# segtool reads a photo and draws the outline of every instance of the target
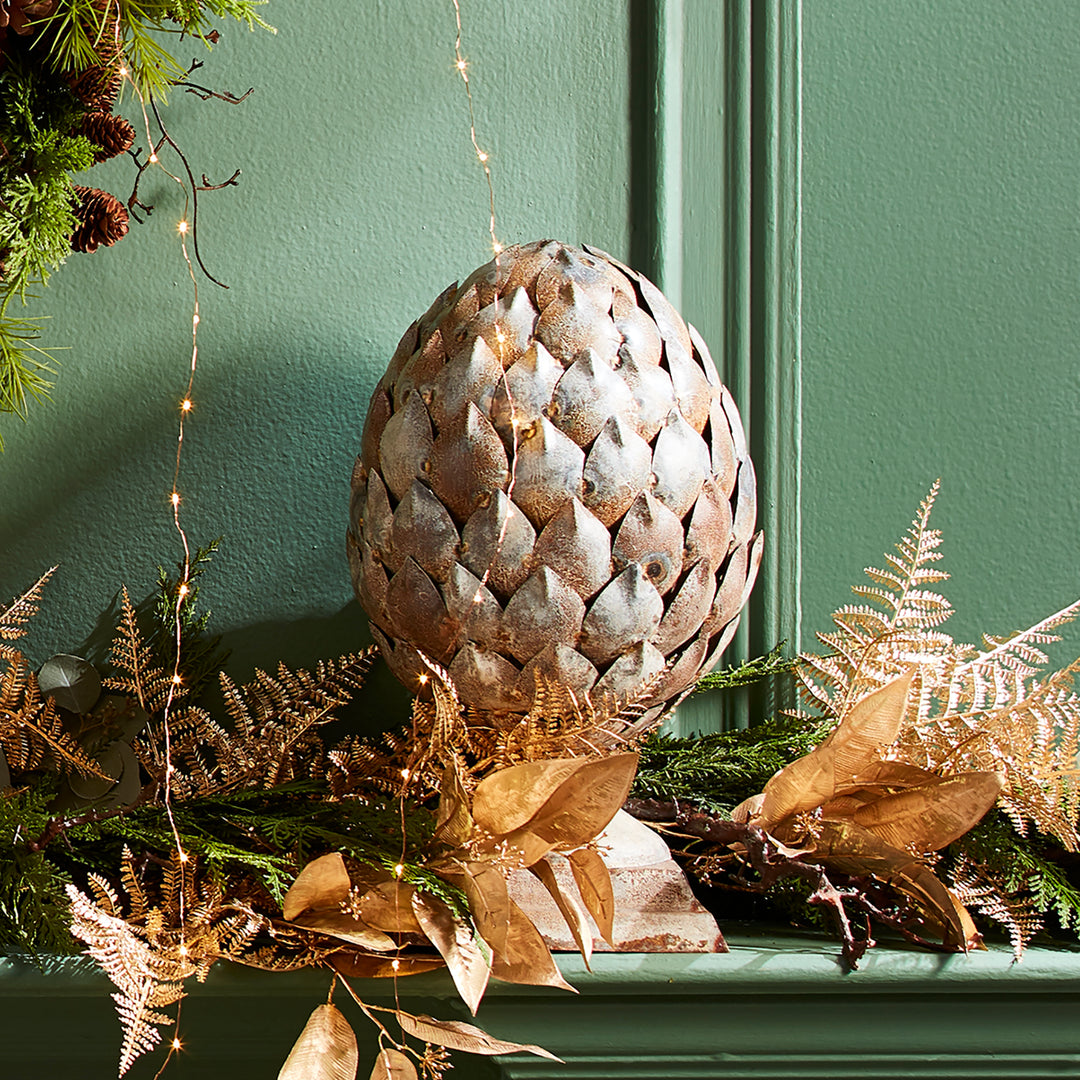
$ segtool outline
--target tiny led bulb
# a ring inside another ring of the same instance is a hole
[[[418,680],[421,685],[425,685],[428,681],[428,677],[427,673],[419,673]]]
[[[467,62],[464,58],[459,58],[456,63],[456,67],[459,72],[465,72],[467,68]]]
[[[178,952],[180,956],[188,956],[188,951],[186,944],[181,943],[178,948]]]
[[[397,864],[394,868],[394,873],[395,877],[400,878],[403,876],[404,870],[404,866],[401,864]]]
[[[182,1047],[181,1041],[178,1037],[174,1037],[171,1044],[173,1050],[179,1051]]]
[[[159,159],[156,153],[151,153],[149,157],[149,163],[157,163]]]
[[[186,597],[190,591],[189,586],[185,583],[183,583],[179,586],[178,593],[180,597]]]
[[[179,493],[174,491],[171,495],[170,501],[174,507],[178,506],[180,502],[180,497]]]
[[[188,860],[188,854],[184,851],[179,851],[179,861],[182,863],[186,863]]]
[[[184,412],[189,412],[193,407],[193,402],[189,399],[184,399],[181,404],[181,410]]]
[[[182,682],[182,678],[179,674],[175,674],[172,678],[173,685],[178,685]]]
[[[118,70],[118,73],[121,78],[126,78],[129,73],[127,68],[122,64]]]
[[[201,322],[200,317],[197,313],[193,315],[193,325],[197,326]]]
[[[404,781],[408,781],[410,777],[410,771],[407,767],[401,770],[401,775]]]
[[[498,255],[504,250],[502,244],[497,241],[493,243],[492,247],[494,254]]]
[[[188,230],[188,223],[186,220],[182,220],[177,224],[177,229],[180,234],[186,234]]]
[[[489,155],[483,151],[479,151],[477,155],[481,163],[485,163],[489,160]]]
[[[391,960],[391,966],[394,971],[399,970],[400,966],[400,961],[397,957]]]

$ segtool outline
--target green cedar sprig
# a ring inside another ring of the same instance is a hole
[[[640,745],[640,761],[632,792],[633,796],[690,803],[709,813],[724,815],[743,800],[761,791],[773,774],[791,761],[810,752],[825,736],[833,724],[781,719],[755,725],[751,728],[689,738],[653,733]]]
[[[783,651],[787,642],[781,641],[767,654],[719,671],[707,673],[699,677],[694,687],[694,693],[750,685],[771,677],[789,673],[793,670],[797,663],[797,659],[783,656]]]

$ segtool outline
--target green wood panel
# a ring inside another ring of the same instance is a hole
[[[1080,447],[1077,401],[1080,259],[1080,44],[1075,3],[1019,5],[1001,0],[913,0],[900,4],[813,0],[804,5],[803,270],[803,612],[805,636],[826,626],[830,610],[849,599],[847,588],[901,535],[936,476],[944,480],[934,523],[944,530],[948,593],[959,613],[946,627],[960,640],[1020,629],[1080,595],[1075,542],[1080,518],[1074,478]],[[1076,628],[1056,656],[1065,663],[1080,649]]]
[[[576,956],[561,956],[560,965],[580,995],[492,982],[476,1021],[497,1036],[543,1045],[564,1059],[562,1064],[522,1054],[483,1062],[458,1056],[452,1076],[467,1080],[561,1080],[755,1077],[776,1080],[845,1078],[955,1080],[1074,1076],[1080,1063],[1080,1031],[1075,1022],[1080,986],[1075,952],[1033,948],[1018,966],[1005,946],[966,956],[940,956],[898,948],[873,950],[857,973],[845,973],[837,962],[837,942],[811,937],[732,934],[730,954],[692,955],[598,954],[589,973]],[[327,976],[310,972],[272,975],[219,966],[185,1003],[182,1030],[187,1048],[166,1076],[237,1080],[273,1075],[311,1009],[326,998]],[[104,977],[73,974],[65,964],[45,975],[9,962],[0,965],[0,1034],[5,1036],[4,1076],[17,1080],[50,1080],[59,1075],[107,1076],[115,1058],[119,1033]],[[404,980],[400,985],[403,1007],[446,1019],[466,1017],[444,974]],[[340,991],[337,998],[362,1042],[361,1071],[375,1052],[369,1025]],[[387,982],[354,982],[364,1000],[386,1005],[393,998]],[[130,1073],[137,1080],[150,1080],[155,1063],[144,1059]],[[53,1026],[63,1017],[63,1038]]]

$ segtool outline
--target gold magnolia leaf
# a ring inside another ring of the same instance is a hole
[[[358,1050],[355,1034],[342,1013],[333,1004],[322,1004],[314,1010],[279,1073],[278,1080],[355,1080],[358,1066]]]
[[[335,852],[320,857],[310,862],[303,868],[283,899],[282,907],[284,919],[292,921],[303,912],[310,909],[338,907],[348,899],[351,883],[342,855]]]
[[[474,1016],[486,989],[492,970],[490,953],[477,939],[467,923],[455,915],[445,903],[430,894],[414,892],[412,899],[413,911],[425,934],[443,957],[460,995]]]
[[[441,956],[403,954],[392,959],[388,957],[352,952],[344,949],[329,956],[327,960],[333,970],[348,978],[395,978],[424,973],[442,968],[445,964]]]
[[[403,934],[411,933],[422,934],[423,930],[413,911],[412,898],[416,891],[413,886],[398,880],[392,880],[383,883],[363,894],[359,901],[359,917],[367,925],[381,931]]]
[[[938,778],[936,783],[887,795],[859,807],[853,814],[853,820],[894,847],[923,852],[940,850],[966,833],[978,823],[993,805],[1005,784],[1005,775],[999,772],[972,772],[945,779]]]
[[[586,913],[573,895],[565,892],[560,888],[554,868],[549,859],[542,858],[528,868],[540,881],[555,902],[568,926],[582,956],[587,969],[591,970],[590,964],[593,937]]]
[[[807,857],[812,861],[824,862],[842,872],[856,876],[869,875],[890,884],[911,898],[928,915],[941,925],[943,933],[943,944],[948,947],[966,950],[977,944],[970,934],[971,920],[957,899],[926,865],[906,852],[890,845],[871,832],[850,821],[823,820],[817,823],[815,852]]]
[[[467,842],[473,832],[473,819],[469,809],[469,799],[460,775],[457,759],[453,757],[444,771],[440,787],[440,795],[434,839],[455,848],[460,847]]]
[[[417,1073],[411,1060],[399,1050],[392,1048],[382,1048],[379,1053],[369,1080],[417,1080]]]
[[[363,948],[378,952],[387,952],[395,950],[398,946],[393,939],[381,931],[373,928],[338,907],[334,909],[318,909],[309,911],[289,921],[295,926],[340,939]]]
[[[469,861],[457,864],[452,870],[440,871],[442,876],[462,889],[467,898],[470,912],[478,933],[496,954],[505,949],[509,920],[509,899],[506,880],[498,868],[487,862]]]
[[[603,939],[614,948],[613,927],[615,908],[613,891],[609,869],[599,854],[591,848],[582,848],[568,854],[571,869],[583,902],[594,921]]]
[[[850,782],[851,789],[860,789],[870,787],[895,788],[908,788],[941,782],[944,778],[935,773],[903,761],[877,760],[861,771]],[[838,793],[846,793],[849,785],[838,785]]]
[[[850,708],[827,739],[812,751],[787,765],[766,783],[759,818],[767,826],[795,814],[815,809],[827,801],[856,775],[867,767],[896,739],[905,710],[913,674],[908,672],[862,698]]]
[[[568,849],[577,848],[592,841],[611,821],[626,800],[637,769],[638,757],[637,753],[626,753],[599,759],[587,759],[548,799],[528,824],[528,830],[558,848]]]
[[[493,957],[491,972],[492,976],[506,982],[529,985],[550,986],[577,992],[562,976],[557,967],[551,952],[533,923],[515,902],[510,899],[507,940],[504,950]]]
[[[556,792],[562,784],[591,759],[585,758],[573,758],[530,762],[499,769],[480,781],[474,793],[471,813],[478,827],[495,836],[502,836],[523,828]]]
[[[522,1044],[496,1039],[476,1026],[460,1021],[442,1021],[423,1014],[416,1016],[399,1010],[395,1015],[404,1032],[424,1042],[470,1053],[489,1056],[525,1052],[561,1063],[561,1059],[539,1046],[531,1044]]]

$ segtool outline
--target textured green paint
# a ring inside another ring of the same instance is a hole
[[[1020,5],[1002,0],[958,0],[868,4],[858,0],[814,0],[804,8],[803,305],[803,608],[805,633],[824,628],[830,610],[851,598],[846,588],[902,533],[936,476],[944,479],[934,523],[944,530],[948,593],[959,612],[946,627],[963,640],[1020,629],[1080,595],[1076,542],[1080,513],[1074,478],[1080,447],[1077,401],[1080,263],[1080,34],[1075,3]],[[1065,663],[1080,646],[1076,628],[1057,655]]]
[[[202,281],[199,372],[181,479],[185,524],[195,542],[224,534],[221,554],[204,594],[236,652],[232,668],[246,678],[253,664],[301,663],[356,647],[366,639],[366,621],[353,601],[344,552],[349,480],[368,397],[404,329],[446,285],[488,259],[487,190],[470,145],[465,89],[453,68],[454,14],[450,0],[335,0],[315,6],[274,2],[264,10],[280,31],[276,37],[229,27],[200,74],[204,83],[254,95],[239,108],[177,95],[166,120],[196,170],[218,180],[243,167],[241,187],[202,196],[199,215],[203,256],[229,292]],[[0,596],[12,596],[54,562],[61,565],[29,644],[35,656],[78,649],[122,581],[140,595],[151,589],[157,563],[175,563],[181,554],[167,506],[175,449],[175,407],[184,389],[189,358],[191,289],[173,229],[182,209],[174,183],[158,177],[141,192],[158,209],[114,249],[71,259],[33,310],[50,313],[47,340],[69,344],[52,406],[36,410],[29,426],[7,423],[7,451],[0,459]],[[470,60],[479,138],[491,153],[500,239],[507,242],[551,236],[629,255],[629,25],[624,0],[556,0],[533,6],[502,0],[462,0],[466,52]],[[128,194],[130,163],[117,161],[92,172],[94,183]]]
[[[475,1021],[499,1037],[540,1044],[565,1059],[562,1065],[524,1054],[483,1062],[458,1055],[453,1077],[463,1080],[500,1076],[508,1080],[775,1078],[898,1080],[903,1077],[996,1080],[1074,1075],[1080,1062],[1080,1032],[1075,1021],[1080,989],[1075,952],[1032,949],[1018,966],[1004,945],[965,956],[882,948],[871,951],[856,974],[840,969],[837,942],[819,937],[731,934],[729,954],[683,955],[597,954],[588,973],[576,955],[559,956],[560,967],[579,995],[492,981]],[[272,975],[219,966],[185,1003],[183,1032],[188,1047],[166,1076],[237,1080],[273,1075],[310,1009],[325,999],[327,978],[314,972]],[[5,1075],[17,1080],[48,1080],[61,1075],[105,1076],[119,1039],[104,977],[72,974],[67,963],[46,976],[10,963],[0,965],[0,1032],[38,1030],[63,1012],[65,1038],[5,1040]],[[465,1018],[450,981],[443,972],[401,981],[402,1007],[448,1019]],[[362,1043],[360,1076],[375,1053],[370,1026],[341,991],[336,998]],[[392,991],[385,981],[354,980],[353,986],[366,1001],[385,1005]],[[133,1080],[149,1080],[153,1072],[145,1061],[132,1072]]]

